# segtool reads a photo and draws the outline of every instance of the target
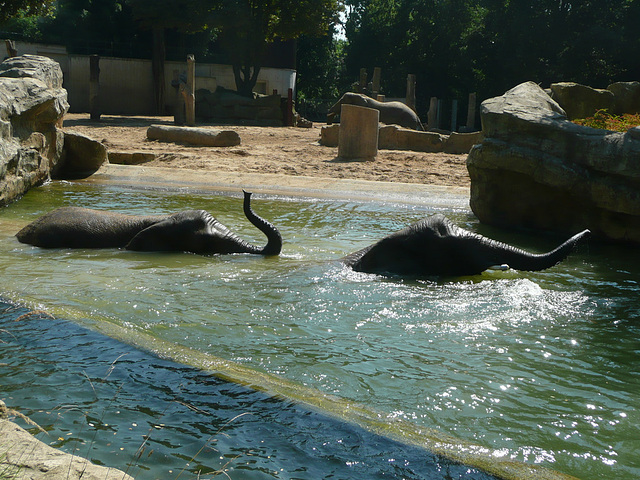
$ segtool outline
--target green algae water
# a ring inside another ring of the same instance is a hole
[[[341,410],[340,418],[349,417],[350,405],[362,405],[383,424],[401,421],[418,429],[434,429],[491,450],[493,457],[539,465],[584,479],[611,478],[631,479],[639,477],[640,327],[636,303],[640,261],[637,250],[590,245],[583,247],[561,264],[544,272],[496,272],[445,282],[389,278],[352,272],[335,260],[437,210],[464,227],[531,250],[551,250],[560,240],[537,235],[510,235],[480,226],[466,208],[444,209],[404,204],[253,196],[253,210],[279,227],[285,241],[282,256],[269,258],[247,255],[210,256],[101,250],[45,250],[21,244],[12,236],[27,223],[57,206],[74,205],[140,214],[163,214],[187,208],[204,208],[247,241],[262,245],[266,239],[243,217],[240,194],[216,196],[55,183],[29,192],[24,199],[0,211],[0,297],[109,333],[127,342],[205,370],[214,361],[228,361],[242,370],[242,383],[262,385],[266,378],[277,378],[321,409]],[[268,473],[273,478],[314,478],[292,473],[288,462],[280,473]],[[370,462],[361,452],[349,462]],[[204,430],[204,425],[191,420],[191,429]],[[362,478],[362,471],[354,470],[353,478]],[[262,465],[251,472],[269,470]]]

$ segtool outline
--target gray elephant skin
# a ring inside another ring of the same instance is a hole
[[[136,216],[76,207],[64,207],[51,211],[28,225],[15,235],[20,242],[44,248],[122,248],[139,251],[180,251],[201,254],[217,254],[246,253],[268,255],[279,255],[282,247],[282,238],[276,227],[253,212],[250,203],[251,193],[244,192],[244,212],[248,220],[267,236],[267,244],[263,247],[255,246],[241,239],[207,212],[203,210],[188,210],[165,216]]]
[[[363,249],[348,255],[341,260],[356,271],[376,274],[431,278],[452,277],[477,275],[492,267],[505,265],[516,270],[537,271],[552,267],[567,257],[574,247],[589,236],[589,230],[585,230],[575,235],[550,252],[541,254],[533,254],[512,246],[460,228],[443,216],[438,214],[426,218]]]
[[[340,115],[342,105],[345,104],[353,105],[375,109],[380,112],[379,120],[383,123],[388,124],[395,124],[407,128],[417,130],[424,130],[419,118],[413,110],[403,103],[398,101],[380,102],[365,95],[355,93],[347,92],[329,109],[327,117],[328,124],[332,123],[334,117]]]

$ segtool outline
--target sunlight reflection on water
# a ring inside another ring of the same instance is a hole
[[[489,272],[479,276],[444,282],[380,277],[351,271],[335,260],[424,215],[414,207],[322,201],[296,203],[284,198],[255,199],[254,209],[279,226],[285,239],[284,255],[274,259],[241,255],[203,257],[183,254],[150,254],[112,250],[43,250],[18,244],[6,230],[1,247],[1,277],[11,279],[0,294],[87,322],[94,316],[161,339],[223,358],[371,406],[391,418],[403,418],[490,446],[510,458],[544,463],[582,478],[598,478],[614,462],[632,477],[637,472],[627,440],[633,419],[637,419],[639,376],[629,359],[637,357],[637,328],[631,323],[638,263],[601,266],[598,262],[615,261],[578,252],[564,263],[543,273]],[[77,192],[66,194],[66,201],[90,204],[103,201],[133,212],[153,203],[153,213],[176,209],[194,200],[190,197],[140,193],[120,195]],[[198,198],[199,203],[253,243],[262,241],[253,228],[241,221],[237,197]],[[31,210],[38,202],[28,201],[3,213],[12,227],[38,215]],[[477,227],[467,213],[452,212],[453,218],[471,229]],[[610,326],[612,317],[626,335]]]

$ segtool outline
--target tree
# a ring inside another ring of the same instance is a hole
[[[329,25],[336,21],[340,5],[337,0],[223,0],[214,13],[212,20],[219,33],[219,40],[222,48],[226,53],[233,70],[238,94],[250,96],[257,80],[268,44],[278,40],[292,40],[304,35],[313,36],[326,35],[329,30]]]
[[[0,0],[0,23],[2,23],[17,16],[21,13],[26,16],[45,14],[53,8],[55,1],[53,0]]]

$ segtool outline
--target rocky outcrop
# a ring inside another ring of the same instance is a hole
[[[119,470],[94,464],[83,458],[62,452],[47,445],[34,437],[28,432],[16,424],[8,420],[8,411],[4,403],[0,400],[0,477],[13,479],[48,480],[133,480],[132,477]]]
[[[598,89],[572,82],[564,82],[551,84],[549,91],[550,95],[566,113],[570,120],[587,118],[592,116],[599,110],[605,110],[609,113],[617,115],[640,113],[640,82],[617,82],[610,85],[605,89]]]
[[[51,169],[55,169],[61,154],[63,145],[63,135],[60,129],[63,116],[69,108],[66,91],[62,87],[62,72],[58,64],[49,58],[31,55],[9,58],[0,64],[0,205],[5,205],[24,194],[29,188],[41,184],[49,178]]]
[[[501,96],[484,101],[481,107],[484,140],[472,148],[467,160],[467,165],[471,181],[471,209],[482,222],[503,227],[532,228],[568,233],[574,233],[588,227],[598,238],[640,244],[640,128],[636,127],[625,133],[618,133],[576,125],[568,120],[565,111],[547,93],[534,83],[528,82],[517,86]]]
[[[615,101],[615,96],[610,90],[604,89],[597,89],[587,86],[571,82],[553,83],[550,88],[551,92],[551,97],[564,109],[569,120],[582,119],[592,116],[598,110],[606,110],[612,113]]]

